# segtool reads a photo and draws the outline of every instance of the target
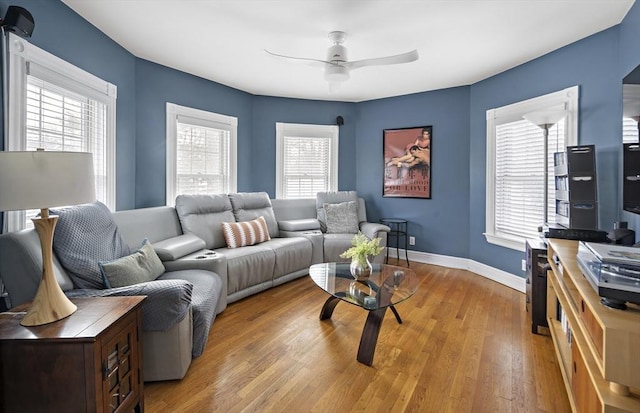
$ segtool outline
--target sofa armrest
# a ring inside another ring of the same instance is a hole
[[[360,231],[370,239],[377,237],[383,238],[383,241],[385,241],[385,244],[380,246],[386,246],[386,235],[391,229],[387,226],[382,224],[366,222],[360,222]]]
[[[199,269],[213,272],[218,274],[222,282],[222,294],[216,309],[216,314],[220,313],[227,307],[227,287],[228,283],[227,268],[227,259],[224,255],[211,250],[203,249],[187,255],[173,261],[167,261],[163,263],[167,272],[185,270]]]
[[[156,253],[162,261],[172,261],[205,248],[205,241],[193,234],[185,234],[182,235],[163,240],[152,244]]]
[[[302,219],[288,220],[278,221],[279,229],[282,231],[296,232],[297,231],[307,231],[320,230],[320,222],[315,218],[310,218],[306,219]]]
[[[142,303],[142,331],[166,331],[184,319],[190,310],[193,285],[185,280],[173,279],[166,280],[158,280],[121,287],[101,290],[95,289],[76,289],[65,292],[68,297],[92,297],[126,296],[143,295],[147,297]]]

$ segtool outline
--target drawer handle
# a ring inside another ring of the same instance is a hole
[[[574,374],[577,374],[577,367],[576,362],[573,362],[573,366]]]
[[[581,300],[581,310],[584,314],[585,310],[585,305],[584,300]]]

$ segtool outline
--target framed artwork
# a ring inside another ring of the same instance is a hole
[[[431,154],[431,146],[433,135],[433,126],[422,126],[399,129],[384,129],[383,135],[384,176],[383,187],[383,197],[427,198],[431,198],[430,178]]]

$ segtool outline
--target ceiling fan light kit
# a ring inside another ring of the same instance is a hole
[[[282,55],[270,52],[265,49],[266,53],[280,58],[309,61],[316,64],[321,63],[324,67],[324,79],[332,85],[334,90],[338,83],[346,81],[350,78],[350,70],[354,70],[362,67],[378,65],[388,65],[413,62],[419,58],[417,50],[412,51],[396,55],[355,61],[348,61],[347,49],[341,44],[346,40],[347,34],[341,31],[333,31],[329,33],[328,37],[333,44],[328,48],[325,60],[310,58],[298,57]]]

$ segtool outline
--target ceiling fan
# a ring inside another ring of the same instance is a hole
[[[315,65],[321,65],[324,69],[324,77],[330,84],[334,88],[340,82],[348,80],[350,71],[367,66],[396,64],[413,62],[419,58],[417,50],[413,50],[405,53],[383,57],[372,58],[354,61],[349,61],[347,57],[347,49],[343,44],[347,36],[346,32],[338,31],[332,31],[327,36],[333,44],[328,48],[325,60],[310,58],[287,56],[271,52],[265,49],[265,52],[275,57],[305,61]]]

